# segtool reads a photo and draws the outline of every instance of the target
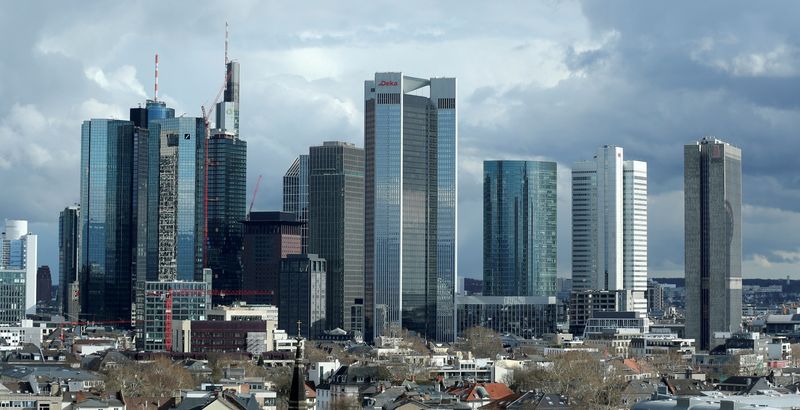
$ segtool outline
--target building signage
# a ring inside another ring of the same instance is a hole
[[[387,81],[383,80],[377,85],[380,86],[398,86],[399,84],[398,82],[394,81]]]

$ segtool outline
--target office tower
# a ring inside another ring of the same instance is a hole
[[[82,315],[91,320],[126,320],[131,318],[131,311],[133,247],[131,230],[135,229],[132,216],[133,123],[128,121],[103,119],[83,121],[81,153],[80,253],[81,309]]]
[[[279,328],[288,331],[295,329],[299,320],[301,336],[310,339],[315,339],[322,335],[325,329],[331,326],[326,326],[326,261],[314,254],[298,255],[292,254],[281,260],[280,271],[280,288],[278,304]]]
[[[162,280],[145,282],[144,289],[144,315],[141,325],[143,337],[137,338],[137,349],[142,349],[146,351],[176,351],[174,342],[175,336],[176,324],[185,320],[205,320],[212,304],[212,276],[210,270],[204,269],[201,274],[204,280],[198,281],[168,281]],[[167,300],[171,306],[171,313],[172,321],[167,327]],[[169,333],[170,339],[166,338]]]
[[[263,303],[276,304],[279,299],[279,282],[280,260],[291,254],[300,254],[301,248],[301,238],[300,227],[304,224],[296,220],[294,213],[278,212],[250,212],[248,219],[244,221],[243,280],[243,289],[254,291],[273,292],[273,295],[253,295],[246,298],[248,303]]]
[[[80,205],[73,205],[65,208],[59,215],[59,299],[62,314],[71,320],[78,320],[80,312],[80,283],[78,274],[80,267],[79,263],[80,257]]]
[[[646,314],[647,304],[644,294],[647,284],[647,176],[646,163],[639,161],[624,161],[622,147],[608,145],[600,147],[592,160],[576,162],[572,171],[572,251],[573,291],[604,290],[631,290],[634,310]]]
[[[376,73],[374,79],[365,82],[365,329],[367,339],[398,330],[402,327],[439,341],[454,341],[455,324],[453,298],[456,273],[456,191],[457,131],[456,80],[452,78],[425,79],[405,76],[401,73]],[[421,95],[427,86],[429,97]]]
[[[321,146],[311,147],[309,156],[308,217],[309,252],[326,260],[327,292],[326,324],[330,330],[336,328],[362,331],[362,317],[353,317],[352,310],[363,310],[364,266],[364,150],[344,142],[326,142]]]
[[[158,181],[156,195],[148,196],[148,200],[157,203],[157,217],[153,220],[147,220],[151,230],[155,225],[157,232],[157,279],[170,281],[177,280],[193,281],[202,279],[205,226],[204,193],[205,124],[202,118],[179,117],[175,118],[156,119],[148,118],[148,130],[152,149],[157,140],[158,148],[158,156],[149,158],[157,163],[157,178],[150,174],[148,189],[152,187],[154,181]],[[151,162],[148,167],[153,173],[156,165]]]
[[[246,141],[239,139],[239,83],[238,74],[240,65],[236,62],[229,62],[226,66],[228,74],[224,100],[216,105],[216,128],[211,131],[211,136],[208,142],[208,203],[207,207],[208,231],[207,266],[213,271],[215,289],[224,290],[240,290],[242,285],[242,222],[246,217],[246,158],[247,148]],[[228,303],[240,297],[215,295],[213,303]]]
[[[295,215],[297,221],[302,223],[301,228],[302,254],[308,253],[308,205],[309,200],[308,195],[309,159],[309,155],[300,155],[294,161],[283,177],[283,211],[291,213]]]
[[[555,162],[535,161],[484,161],[484,287],[483,296],[556,296],[557,228],[557,166]]]
[[[7,272],[9,280],[12,276],[16,278],[22,272],[24,279],[24,310],[23,314],[36,314],[37,266],[37,236],[28,231],[28,223],[24,220],[6,220],[4,229],[0,238],[0,269]]]
[[[685,271],[686,289],[686,336],[695,339],[699,350],[714,349],[713,332],[731,332],[739,330],[741,325],[742,296],[741,255],[742,250],[741,211],[741,150],[725,142],[711,138],[704,138],[696,143],[684,146]]]
[[[44,265],[37,268],[36,291],[36,298],[37,304],[47,306],[50,304],[52,296],[52,279],[50,269],[48,265]]]

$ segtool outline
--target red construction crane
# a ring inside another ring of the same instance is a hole
[[[248,213],[248,218],[249,220],[249,215],[252,211],[255,199],[259,189],[260,183],[262,179],[262,175],[259,175],[254,189],[252,198],[249,206]]]
[[[217,295],[221,296],[232,295],[237,295],[241,296],[248,295],[272,295],[275,293],[270,290],[255,290],[251,289],[233,290],[228,290],[212,289],[208,290],[198,289],[169,289],[165,291],[151,291],[146,294],[149,296],[163,296],[165,301],[165,349],[171,352],[172,347],[173,295],[184,296],[194,296]]]

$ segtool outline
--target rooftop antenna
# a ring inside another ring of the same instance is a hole
[[[154,92],[154,101],[158,101],[158,53],[156,53],[155,56],[155,73]]]
[[[225,61],[224,61],[226,65],[229,63],[228,52],[229,35],[228,30],[228,23],[226,20],[225,25],[225,46],[224,50],[225,54],[224,57]]]

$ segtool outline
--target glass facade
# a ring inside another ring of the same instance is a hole
[[[484,296],[556,296],[557,226],[557,166],[555,162],[533,161],[484,161]]]
[[[365,302],[365,329],[367,339],[406,328],[432,339],[450,341],[454,338],[453,293],[456,273],[455,254],[456,140],[455,79],[423,79],[404,76],[400,73],[376,73],[374,81],[365,81]],[[408,93],[430,86],[430,97]],[[443,124],[439,126],[440,108]],[[439,132],[446,134],[439,140]]]
[[[213,272],[215,288],[225,290],[238,290],[242,288],[242,243],[243,227],[242,223],[246,216],[246,163],[247,147],[246,142],[237,138],[231,132],[217,132],[209,141],[208,153],[209,157],[208,182],[208,246],[207,250],[208,266]],[[239,297],[230,296],[226,298],[215,296],[215,303],[228,304]]]
[[[552,333],[556,332],[557,316],[557,306],[555,297],[510,297],[488,296],[456,296],[457,334],[462,337],[465,330],[477,326],[489,328],[501,334],[510,334],[529,339],[538,338],[547,333]]]
[[[211,307],[211,284],[209,276],[207,281],[166,281],[146,282],[144,294],[144,318],[143,329],[144,337],[139,346],[146,351],[165,351],[166,333],[166,316],[165,312],[168,298],[172,300],[172,316],[173,322],[184,320],[205,320],[208,311]]]
[[[310,147],[309,164],[308,207],[309,221],[308,232],[309,236],[308,245],[309,252],[327,260],[326,324],[329,329],[337,328],[363,331],[361,317],[351,317],[355,305],[363,305],[364,255],[364,150],[343,142],[326,142],[321,146]]]
[[[131,319],[132,265],[132,206],[133,123],[128,121],[100,119],[93,119],[82,124],[81,161],[81,241],[80,250],[81,310],[86,318],[94,320],[127,320]]]
[[[79,293],[74,292],[78,282],[80,247],[80,207],[76,205],[65,208],[59,216],[59,303],[63,313],[74,319],[79,315]]]
[[[16,324],[21,322],[25,317],[26,279],[26,271],[21,269],[12,269],[0,268],[0,324]]]
[[[326,324],[326,260],[313,254],[306,255],[289,255],[280,261],[280,299],[278,304],[279,328],[289,331],[295,329],[298,321],[300,321],[301,335],[308,339],[318,339],[326,329],[331,327]]]
[[[308,248],[309,192],[309,155],[300,155],[295,160],[283,177],[283,211],[291,213],[295,215],[297,221],[302,223],[301,230],[302,254],[308,253]]]

